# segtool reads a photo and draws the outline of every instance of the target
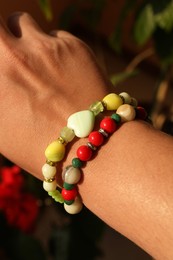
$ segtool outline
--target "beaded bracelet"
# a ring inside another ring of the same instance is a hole
[[[89,131],[87,128],[87,135],[82,126],[82,135],[81,135],[78,127],[75,126],[80,122],[79,126],[83,120],[78,120],[82,113],[82,119],[84,115],[84,111],[78,112],[69,117],[67,127],[64,129],[67,131],[61,131],[61,134],[57,141],[52,142],[57,142],[62,145],[66,144],[72,138],[68,138],[68,133],[73,133],[73,136],[84,137],[89,135],[89,142],[85,145],[80,146],[77,151],[77,158],[72,159],[72,165],[66,167],[62,174],[62,178],[64,182],[63,187],[61,192],[55,188],[57,188],[57,184],[55,179],[56,171],[55,163],[58,161],[60,156],[62,161],[64,155],[63,151],[63,157],[57,147],[54,151],[54,145],[50,144],[46,150],[45,154],[47,158],[47,163],[43,166],[42,171],[45,179],[43,185],[44,189],[48,191],[48,194],[58,202],[64,203],[64,207],[67,212],[71,214],[75,214],[80,212],[82,208],[82,201],[78,193],[77,189],[77,185],[81,178],[82,173],[81,170],[83,163],[91,159],[93,153],[104,141],[104,139],[110,137],[108,136],[117,130],[119,124],[128,121],[130,121],[136,118],[145,119],[148,117],[145,111],[142,107],[137,107],[137,103],[136,99],[130,97],[127,93],[124,92],[118,95],[112,93],[106,96],[102,101],[98,101],[91,105],[90,110],[85,110],[85,115],[89,112],[93,113],[95,117],[97,115],[105,110],[116,110],[116,113],[113,113],[111,117],[107,117],[102,120],[100,124],[100,130],[92,132],[93,124]],[[54,156],[56,149],[58,150],[58,159],[57,161],[57,157],[52,159],[52,153]],[[53,153],[48,152],[46,151],[51,147],[51,151],[53,145]],[[49,153],[51,154],[50,158]]]
[[[136,104],[136,99],[132,98],[125,92],[118,95],[114,93],[109,94],[104,97],[102,101],[97,101],[92,104],[88,110],[80,111],[71,115],[67,121],[67,126],[61,129],[60,135],[58,139],[49,144],[45,151],[46,161],[42,168],[42,173],[44,177],[43,186],[50,196],[50,192],[54,191],[54,196],[56,197],[56,201],[62,203],[62,199],[59,190],[57,190],[56,174],[57,172],[56,166],[58,162],[62,161],[65,155],[65,146],[74,139],[75,135],[80,138],[87,137],[94,127],[95,117],[100,113],[106,110],[117,110],[119,106],[125,103],[132,103]]]

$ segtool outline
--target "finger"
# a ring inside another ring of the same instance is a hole
[[[52,36],[59,38],[76,38],[74,39],[78,38],[76,37],[70,33],[66,31],[60,30],[52,30],[49,34]]]
[[[39,32],[43,33],[42,29],[40,27],[36,22],[28,13],[19,12],[12,14],[8,19],[8,27],[9,29],[12,33],[14,35],[17,37],[19,37],[36,34],[41,33]]]

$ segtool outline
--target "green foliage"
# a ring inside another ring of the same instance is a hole
[[[137,75],[139,72],[138,70],[135,70],[131,72],[125,72],[127,71],[117,74],[113,75],[110,80],[111,80],[112,84],[115,85],[116,85],[128,79],[129,78],[130,78]]]
[[[155,21],[158,26],[167,32],[170,32],[173,28],[173,2],[170,2],[163,11],[155,15]]]
[[[46,18],[48,21],[52,20],[53,14],[52,16],[52,11],[51,7],[50,0],[40,0],[38,1],[40,8],[44,14]]]
[[[143,45],[144,44],[149,40],[153,33],[155,28],[155,21],[153,9],[151,4],[147,4],[141,11],[138,16],[135,23],[134,30],[134,38],[139,45]]]

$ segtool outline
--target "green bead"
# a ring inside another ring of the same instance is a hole
[[[116,123],[119,124],[121,123],[121,118],[118,114],[114,113],[114,115],[113,113],[111,117],[114,121],[115,120]]]
[[[63,186],[66,190],[70,190],[73,189],[75,185],[73,184],[69,184],[65,182],[64,181]]]
[[[65,127],[61,129],[60,136],[64,139],[66,143],[70,142],[74,139],[75,135],[74,131],[71,129],[67,127]]]
[[[91,110],[89,111],[92,111],[96,117],[99,113],[100,113],[104,111],[105,109],[105,108],[102,102],[101,101],[97,101],[95,102],[91,105],[89,109]]]
[[[64,203],[64,200],[61,194],[61,193],[57,190],[49,192],[48,191],[49,196],[51,196],[55,201],[60,203]]]
[[[64,203],[68,205],[70,205],[74,203],[74,200],[64,200]]]
[[[78,158],[73,158],[72,161],[72,166],[76,168],[81,168],[83,164],[82,165],[82,161]]]

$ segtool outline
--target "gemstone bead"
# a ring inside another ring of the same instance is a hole
[[[122,103],[129,104],[131,103],[131,98],[129,94],[125,92],[123,92],[119,94],[120,98],[121,96],[124,102]]]
[[[92,111],[88,110],[84,110],[73,114],[68,118],[67,123],[67,127],[72,128],[75,133],[76,136],[80,138],[82,138],[87,137],[92,130],[94,126],[95,118],[94,114]]]
[[[122,123],[123,122],[131,121],[135,119],[136,113],[134,107],[128,104],[124,104],[118,108],[116,112],[116,113],[120,115]]]
[[[62,160],[64,158],[65,152],[65,145],[61,143],[57,140],[55,141],[48,145],[48,146],[45,151],[45,155],[47,159],[53,162],[57,162]]]
[[[117,126],[115,122],[112,118],[108,117],[107,117],[103,119],[100,124],[100,128],[106,131],[106,132],[111,134],[112,133],[116,130]]]
[[[62,188],[61,194],[65,201],[66,200],[74,200],[77,194],[77,191],[76,187],[70,190],[66,190],[65,188]]]
[[[71,205],[66,205],[68,204],[64,203],[64,207],[67,213],[72,214],[76,214],[80,212],[82,210],[83,206],[81,199],[78,197],[76,197],[74,201]]]
[[[81,168],[83,164],[81,160],[78,158],[73,158],[72,161],[72,166],[76,168]]]
[[[75,184],[79,182],[81,177],[81,172],[79,168],[76,168],[72,166],[67,166],[62,173],[62,177],[63,181],[69,184]]]
[[[67,127],[65,127],[61,129],[60,136],[63,138],[66,143],[70,142],[74,139],[75,135],[74,131],[71,129]]]
[[[94,132],[91,132],[88,138],[89,142],[95,146],[99,146],[102,145],[102,144],[104,140],[103,136],[100,132],[96,131],[92,131]]]
[[[78,158],[82,161],[86,161],[90,160],[90,159],[92,155],[92,151],[87,145],[84,145],[80,146],[77,150],[77,154]]]
[[[48,192],[56,190],[57,184],[56,180],[55,180],[51,182],[44,181],[43,184],[44,191],[45,190]]]
[[[101,101],[97,101],[95,102],[91,105],[89,109],[91,110],[89,111],[92,111],[96,117],[99,113],[100,113],[104,111],[104,108],[105,110],[103,103]]]
[[[137,107],[136,110],[136,115],[137,119],[145,120],[147,118],[147,114],[146,110],[142,107]]]
[[[64,201],[64,199],[63,199],[61,194],[59,190],[56,190],[48,192],[49,196],[51,196],[56,202],[63,203]]]
[[[74,184],[69,184],[65,182],[63,184],[63,188],[65,188],[67,190],[72,190],[74,188]]]
[[[111,118],[118,124],[122,123],[121,122],[121,119],[120,115],[119,115],[115,113],[111,115]]]
[[[74,200],[64,200],[64,203],[68,205],[70,205],[74,203]]]
[[[46,163],[47,164],[44,164],[42,168],[42,172],[43,176],[47,179],[50,179],[54,177],[56,173],[56,167],[54,166],[50,166],[50,165]]]
[[[111,93],[109,94],[102,99],[104,100],[102,100],[105,105],[107,110],[117,110],[119,106],[123,104],[122,98],[118,95],[114,93]]]
[[[131,105],[135,107],[137,107],[138,103],[138,102],[135,98],[131,98],[130,106]]]

